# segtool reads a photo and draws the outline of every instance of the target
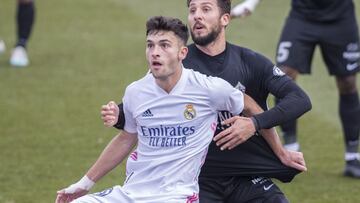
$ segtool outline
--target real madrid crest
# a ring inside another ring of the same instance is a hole
[[[192,104],[188,104],[187,106],[186,104],[186,108],[184,112],[184,116],[187,120],[191,120],[195,118],[196,116],[196,112]]]

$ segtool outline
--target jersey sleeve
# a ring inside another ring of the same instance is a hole
[[[119,103],[121,104],[118,104],[119,112],[118,120],[116,124],[113,127],[117,128],[115,129],[123,130],[125,125],[125,119],[124,110],[123,103]],[[146,75],[151,74],[151,72],[149,69],[147,73],[146,74]]]
[[[258,115],[254,116],[258,123],[260,128],[270,128],[281,124],[290,120],[295,119],[311,109],[311,103],[309,98],[305,92],[289,77],[285,75],[285,73],[264,56],[258,55],[262,59],[257,61],[262,61],[259,68],[262,68],[261,72],[262,84],[264,89],[269,92],[273,95],[280,100],[274,107]]]
[[[243,110],[244,106],[244,97],[243,93],[239,90],[232,87],[229,83],[224,80],[220,78],[214,77],[208,77],[209,81],[208,89],[209,91],[210,98],[216,109],[218,111],[226,110],[230,112],[235,115],[236,115],[240,114]]]
[[[127,88],[124,95],[123,100],[123,108],[124,116],[126,121],[124,126],[124,130],[130,133],[135,133],[137,132],[137,128],[136,121],[134,117],[134,108],[130,105],[134,102],[131,101],[131,93],[129,90],[129,88]]]
[[[123,103],[119,103],[121,104],[118,104],[119,112],[118,120],[116,124],[113,127],[117,128],[115,129],[123,130],[124,128],[125,122],[125,118],[123,106]]]

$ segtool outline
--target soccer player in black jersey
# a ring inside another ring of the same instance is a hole
[[[311,69],[311,61],[316,44],[319,45],[325,63],[328,69],[329,74],[335,76],[337,86],[339,93],[339,113],[343,131],[345,143],[345,157],[346,163],[344,175],[357,178],[360,178],[360,156],[358,152],[359,145],[360,125],[360,106],[358,93],[356,85],[356,74],[360,69],[359,64],[360,60],[359,37],[358,28],[355,16],[354,5],[353,0],[315,0],[311,1],[305,0],[292,0],[292,8],[284,26],[283,31],[278,44],[278,52],[276,60],[286,73],[295,80],[299,73],[304,74],[310,73]],[[296,121],[291,121],[282,126],[286,143],[296,143]]]
[[[29,61],[26,49],[27,42],[30,36],[32,30],[34,19],[35,13],[34,0],[17,0],[17,13],[16,17],[17,27],[17,40],[9,61],[11,66],[18,67],[24,67],[28,65]],[[5,51],[6,47],[4,41],[0,39],[0,56]]]
[[[12,66],[17,67],[24,67],[28,65],[29,65],[29,61],[26,49],[27,42],[30,36],[33,27],[35,12],[34,0],[17,0],[17,13],[16,17],[17,27],[17,40],[9,61]]]
[[[358,27],[355,15],[354,4],[352,0],[292,0],[291,9],[288,17],[286,21],[278,44],[276,61],[285,73],[295,80],[299,74],[309,74],[311,71],[311,63],[315,47],[319,45],[323,58],[328,70],[329,74],[335,76],[339,95],[339,113],[343,131],[345,144],[345,157],[346,163],[344,175],[357,178],[360,178],[360,156],[359,152],[360,120],[360,105],[357,87],[356,86],[356,74],[360,69],[360,49]],[[296,120],[284,123],[281,127],[283,131],[285,147],[294,150],[299,150],[299,144],[297,140]],[[255,5],[260,0],[247,0],[246,5]],[[232,14],[236,16],[240,16],[241,12],[236,12],[234,7]]]
[[[263,56],[250,50],[226,42],[225,35],[225,28],[230,20],[230,11],[231,5],[230,0],[188,0],[189,13],[188,18],[191,35],[195,44],[189,45],[189,52],[183,64],[205,74],[223,78],[233,85],[243,90],[255,100],[266,112],[253,116],[257,129],[270,128],[290,119],[297,118],[311,108],[310,100],[304,92],[287,76],[269,60]],[[232,140],[230,135],[239,127],[237,121],[241,121],[241,117],[233,117],[227,112],[219,112],[219,122],[215,138],[217,141],[210,145],[207,157],[199,178],[200,190],[200,202],[211,203],[272,202],[288,202],[283,194],[270,178],[276,178],[284,182],[289,182],[299,172],[283,164],[277,156],[277,152],[273,152],[263,137],[259,134],[253,136],[247,141],[229,150],[222,150],[217,144],[222,147]],[[102,117],[105,123],[111,123],[117,114],[112,112],[122,108],[109,109],[108,105],[102,109]],[[267,111],[266,99],[270,93],[283,100],[273,108]],[[235,124],[227,128],[219,123],[228,119]],[[125,119],[119,114],[118,122],[115,126],[121,129]],[[238,143],[236,141],[230,148]]]

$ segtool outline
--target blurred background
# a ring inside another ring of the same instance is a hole
[[[33,31],[27,47],[31,65],[24,68],[14,68],[9,65],[9,58],[16,39],[15,17],[16,11],[16,0],[0,0],[0,37],[6,44],[7,49],[0,57],[0,203],[11,203],[54,202],[57,190],[77,181],[87,170],[117,131],[103,126],[100,116],[100,106],[110,100],[121,101],[126,85],[142,77],[147,71],[145,56],[145,21],[152,15],[165,15],[181,18],[185,23],[187,12],[186,1],[176,0],[36,0],[36,18]],[[300,144],[308,165],[308,172],[301,174],[290,184],[278,184],[291,202],[337,202],[360,202],[360,181],[342,177],[344,144],[337,111],[338,99],[334,78],[329,76],[317,50],[313,63],[313,74],[309,76],[300,76],[298,82],[311,97],[314,109],[301,118],[298,126]],[[290,0],[264,0],[249,18],[235,20],[228,26],[227,39],[233,43],[250,48],[265,55],[274,61],[276,46],[284,20],[290,8]],[[98,191],[117,184],[122,184],[124,179],[124,164],[96,184],[92,191]],[[360,1],[355,1],[358,22],[360,19]],[[360,90],[360,80],[358,75],[357,84]],[[242,1],[233,0],[233,5]]]

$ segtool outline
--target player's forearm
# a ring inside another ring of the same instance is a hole
[[[281,158],[281,157],[284,153],[284,149],[282,145],[281,141],[274,127],[270,129],[266,129],[260,130],[261,134],[270,146],[271,148],[278,157],[280,160]],[[244,100],[246,104],[246,108],[245,108],[243,113],[247,116],[251,116],[264,112],[262,108],[249,96],[245,94],[244,95]]]
[[[263,129],[262,128],[257,120],[254,121],[255,125],[259,125],[255,128],[259,129],[262,129],[260,132],[263,137],[280,160],[284,159],[286,155],[285,150],[282,145],[281,141],[277,133],[275,128],[273,127],[269,129]],[[244,104],[245,102],[244,110],[243,112],[245,116],[251,117],[251,116],[256,119],[258,115],[264,114],[266,115],[262,108],[249,96],[245,94],[244,95]],[[303,94],[306,96],[302,96],[294,97],[301,100],[301,98],[308,99],[305,93]],[[311,104],[309,103],[309,104],[311,108]]]
[[[305,92],[292,81],[290,81],[283,85],[283,86],[275,96],[282,100],[274,107],[269,110],[262,113],[254,116],[254,117],[258,122],[260,129],[267,129],[281,124],[290,120],[296,119],[312,108],[311,102],[309,98]]]
[[[277,133],[275,128],[272,128],[268,129],[264,129],[260,131],[261,134],[266,141],[268,143],[272,150],[277,156],[281,161],[283,157],[281,157],[285,154],[285,150],[283,147],[280,139]]]
[[[255,130],[258,130],[260,126],[259,126],[258,122],[254,116],[255,115],[259,114],[264,112],[264,110],[257,104],[255,100],[254,100],[249,96],[246,94],[244,94],[244,104],[243,115],[247,117],[251,117],[254,125]]]
[[[243,112],[242,112],[245,116],[250,117],[257,114],[264,112],[264,110],[257,104],[255,100],[254,100],[249,96],[246,94],[244,94],[244,107]]]
[[[130,134],[124,131],[120,132],[122,133],[114,137],[101,154],[97,161],[95,163],[89,170],[86,175],[93,181],[96,182],[109,172],[119,164],[122,162],[132,149],[136,142],[137,142],[137,138],[135,134]]]

